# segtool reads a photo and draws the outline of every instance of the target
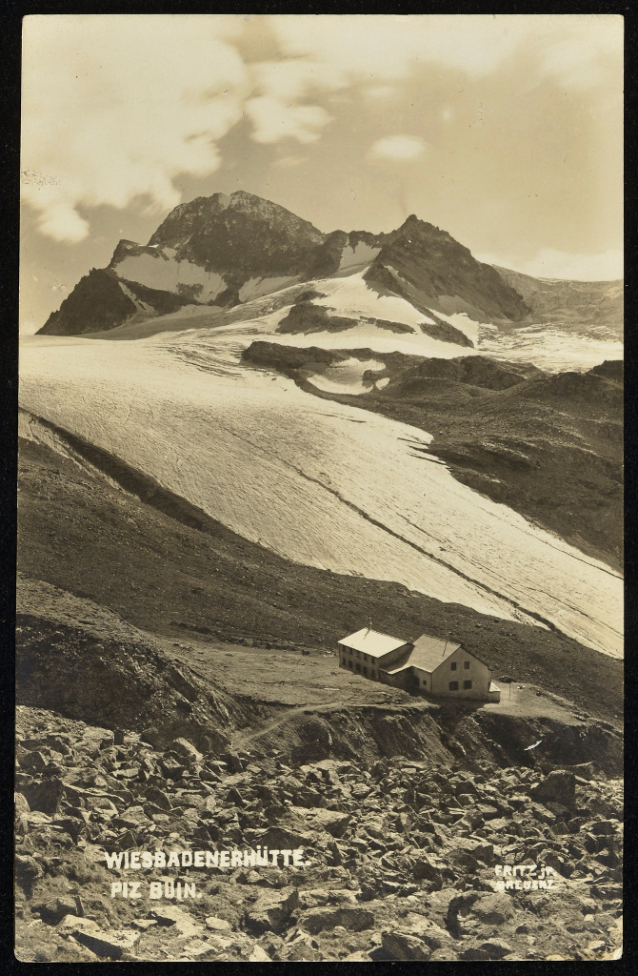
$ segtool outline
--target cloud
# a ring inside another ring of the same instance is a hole
[[[385,84],[387,85],[373,85],[368,87],[364,87],[363,92],[366,96],[374,100],[384,100],[391,97],[395,94],[396,90],[393,86]]]
[[[293,138],[304,144],[314,142],[319,138],[321,129],[332,119],[329,113],[319,105],[297,105],[287,104],[277,98],[267,95],[263,95],[246,101],[245,112],[253,123],[253,139],[260,143],[273,143],[283,138]]]
[[[216,143],[241,118],[243,98],[250,89],[246,69],[230,41],[239,25],[229,18],[139,16],[65,15],[26,17],[24,26],[22,165],[25,170],[42,174],[42,180],[22,182],[23,198],[40,213],[39,231],[57,240],[76,242],[86,237],[90,226],[77,209],[107,204],[121,209],[143,194],[158,208],[171,208],[181,201],[173,181],[180,172],[204,177],[221,165]]]
[[[529,50],[536,59],[539,78],[553,78],[562,88],[580,91],[594,88],[610,77],[610,68],[615,71],[615,83],[622,89],[623,18],[618,15],[572,15],[566,16],[546,16],[523,18],[532,21],[529,35],[525,38]]]
[[[311,92],[336,90],[349,84],[349,73],[328,62],[324,62],[319,59],[305,57],[278,61],[259,62],[251,66],[251,74],[256,90],[263,94],[272,96],[286,102],[302,98]]]
[[[397,162],[411,162],[423,157],[427,150],[427,144],[422,138],[408,135],[394,135],[379,139],[372,145],[368,153],[368,159],[373,162],[384,162],[388,161]]]
[[[346,87],[349,82],[348,76],[340,71],[335,72],[331,66],[311,59],[300,58],[280,61],[261,62],[251,65],[251,78],[256,95],[247,101],[245,110],[253,125],[252,139],[260,143],[273,143],[285,138],[293,138],[302,143],[317,142],[323,128],[333,119],[325,108],[316,104],[308,104],[308,99]]]
[[[470,15],[260,15],[249,22],[241,15],[72,15],[29,15],[24,22],[22,166],[28,175],[21,185],[24,200],[39,213],[39,231],[59,241],[80,242],[89,232],[90,208],[107,205],[123,209],[141,196],[157,209],[170,209],[182,200],[175,183],[180,174],[204,178],[221,167],[220,140],[244,118],[251,122],[251,139],[265,145],[291,139],[305,146],[316,143],[339,110],[337,99],[355,89],[365,96],[362,111],[384,115],[390,97],[432,66],[460,73],[460,88],[526,56],[530,87],[545,82],[580,92],[612,77],[616,89],[622,43],[622,17],[602,15]],[[381,129],[368,157],[373,162],[422,159],[427,145],[415,136],[394,136]],[[269,60],[244,60],[239,53],[248,28],[269,37],[256,54]]]
[[[283,52],[297,68],[285,67],[284,72],[302,72],[306,79],[313,78],[317,88],[344,87],[349,84],[363,85],[365,93],[373,97],[387,97],[418,70],[428,65],[441,66],[461,73],[472,81],[497,72],[508,61],[513,63],[523,55],[529,59],[531,85],[548,78],[567,88],[578,89],[593,88],[604,80],[613,62],[621,71],[622,56],[623,18],[617,15],[339,15],[277,15],[268,19]]]
[[[406,78],[418,64],[434,63],[457,69],[474,78],[490,74],[522,47],[533,50],[542,71],[571,73],[577,63],[579,72],[584,64],[592,65],[603,56],[611,54],[617,58],[621,48],[623,17],[612,15],[393,15],[339,15],[273,16],[270,21],[284,53],[291,57],[310,59],[322,67],[322,73],[365,79],[371,84]],[[566,64],[560,64],[560,45],[566,43],[568,56]]]
[[[512,261],[504,257],[491,254],[476,255],[477,259],[485,263],[494,264],[536,277],[554,278],[585,281],[604,281],[617,280],[623,278],[623,252],[619,249],[610,249],[601,253],[573,253],[552,249],[542,249],[531,259],[524,261]]]
[[[274,167],[285,169],[294,167],[300,165],[305,161],[305,157],[288,155],[290,156],[283,156],[273,162]]]
[[[77,243],[83,240],[89,233],[89,224],[77,211],[75,207],[79,201],[73,198],[73,187],[47,186],[35,186],[31,184],[28,191],[24,190],[23,195],[40,213],[39,229],[43,234],[61,242]]]

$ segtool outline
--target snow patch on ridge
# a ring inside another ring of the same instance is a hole
[[[241,303],[250,301],[271,293],[284,289],[296,283],[300,280],[300,275],[294,276],[270,277],[262,278],[251,278],[243,284],[238,293],[239,298]]]
[[[115,270],[118,277],[153,289],[166,291],[175,294],[181,294],[186,289],[192,289],[194,297],[201,302],[211,302],[226,289],[227,285],[224,277],[215,272],[210,272],[188,261],[175,261],[168,248],[152,254],[145,252],[139,253],[135,256],[127,256],[117,264]]]
[[[341,316],[358,318],[362,315],[392,321],[411,326],[418,332],[419,323],[425,316],[403,298],[390,295],[380,295],[363,278],[363,271],[336,279],[323,279],[317,284],[325,297],[314,299],[313,304],[330,308]]]
[[[121,281],[117,281],[121,290],[135,305],[138,311],[150,312],[154,311],[152,307],[134,295],[134,293]]]
[[[341,271],[351,268],[371,263],[381,251],[381,247],[372,247],[361,240],[354,248],[350,245],[346,245],[343,250],[338,270]]]

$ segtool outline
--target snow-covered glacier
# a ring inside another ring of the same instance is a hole
[[[551,626],[597,650],[617,657],[622,654],[622,579],[614,571],[455,480],[445,465],[428,452],[429,436],[421,431],[357,408],[323,400],[301,392],[290,379],[239,364],[239,353],[250,339],[245,322],[214,332],[204,329],[160,332],[126,342],[95,338],[27,337],[21,349],[20,404],[25,410],[90,441],[155,479],[243,536],[297,562],[370,578],[396,581],[443,601],[459,603],[498,617]]]

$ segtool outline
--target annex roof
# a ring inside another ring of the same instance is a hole
[[[386,674],[394,675],[400,672],[408,670],[412,667],[410,663],[405,663],[401,665],[396,667],[392,666],[388,668],[382,669],[382,672]]]
[[[409,664],[422,670],[431,673],[456,650],[461,646],[458,642],[442,640],[428,635],[422,635],[415,643],[409,658]]]
[[[374,657],[381,657],[390,652],[404,645],[408,642],[403,639],[398,638],[378,632],[366,627],[357,632],[350,635],[339,640],[338,643],[362,652]]]

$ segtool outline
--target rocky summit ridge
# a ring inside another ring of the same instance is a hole
[[[218,193],[176,206],[144,245],[128,240],[120,240],[106,269],[94,269],[83,278],[39,331],[44,334],[80,334],[112,329],[137,316],[156,316],[172,312],[185,305],[234,306],[298,283],[364,270],[368,287],[381,294],[398,296],[422,313],[464,311],[478,321],[518,322],[528,314],[529,306],[518,291],[493,268],[476,260],[469,250],[444,231],[411,214],[397,230],[376,235],[365,231],[323,233],[310,223],[277,204],[242,190],[229,195]]]
[[[199,197],[174,209],[161,224],[149,240],[149,246],[167,246],[175,249],[177,258],[228,272],[256,269],[281,273],[295,273],[304,260],[304,254],[323,242],[325,235],[311,224],[281,206],[244,191],[237,191],[229,196],[219,193],[206,197]]]

